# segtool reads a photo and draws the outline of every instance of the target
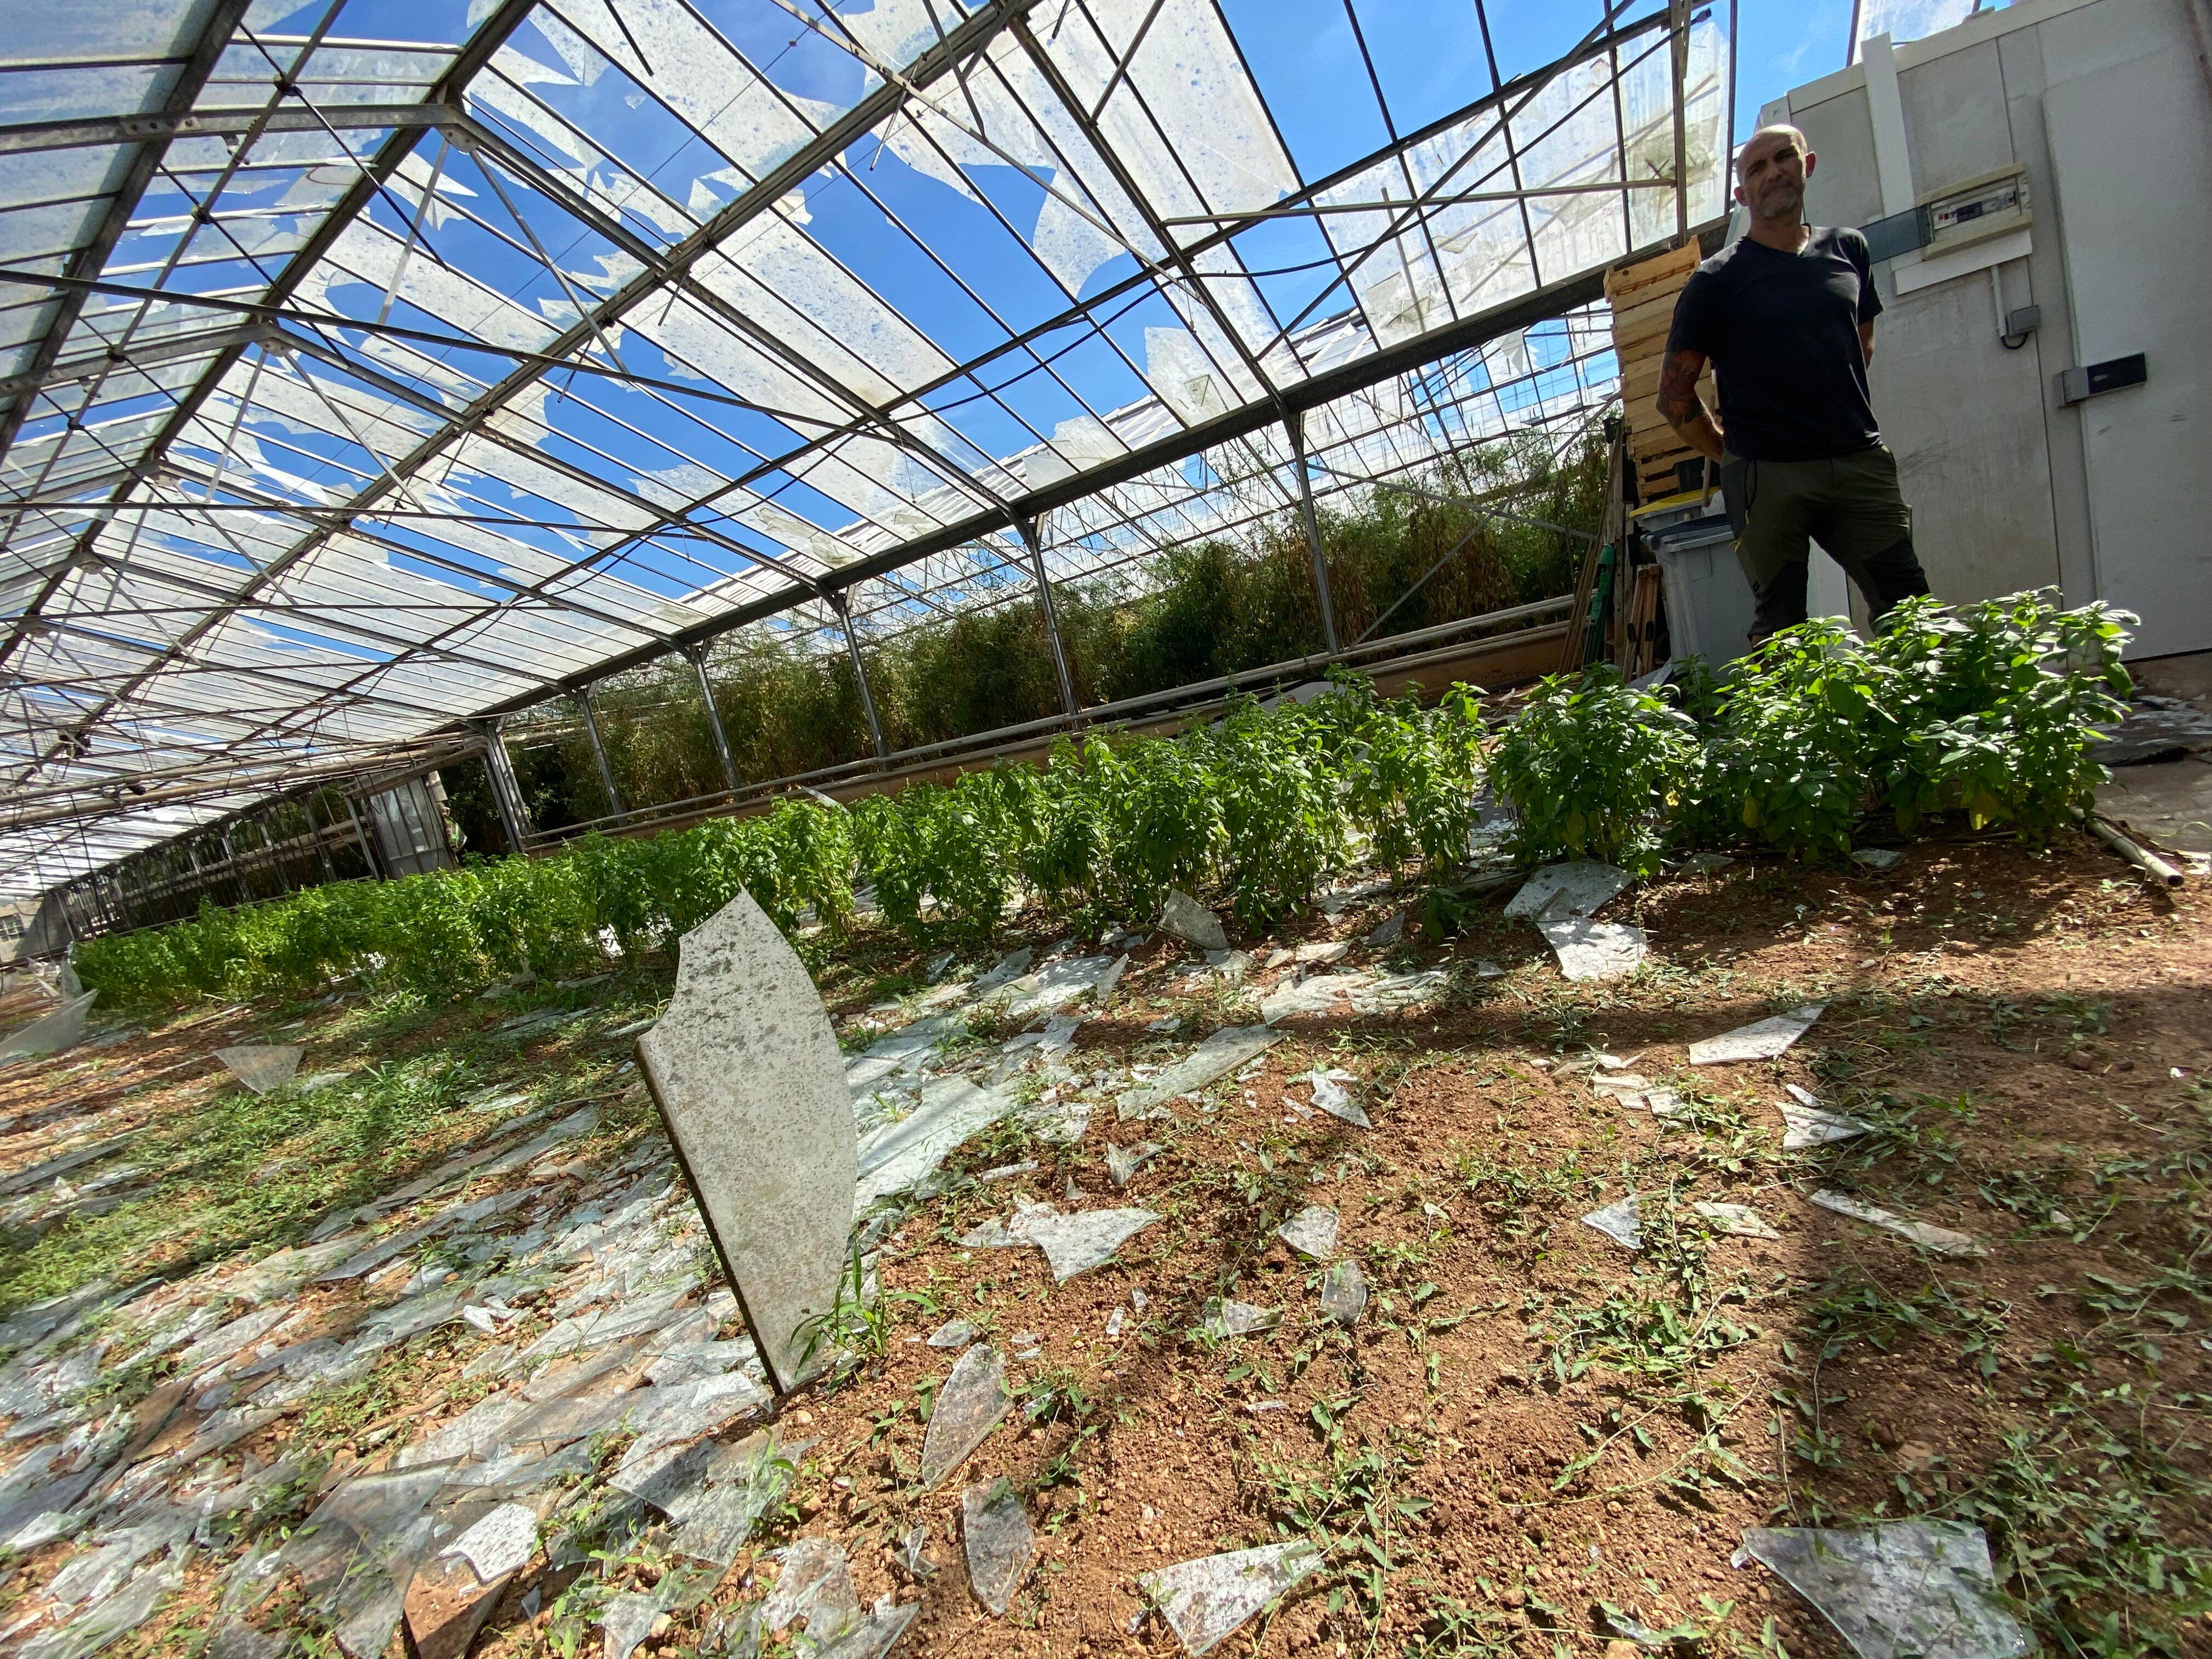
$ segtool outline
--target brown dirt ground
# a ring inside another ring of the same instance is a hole
[[[900,1655],[1101,1656],[1177,1650],[1134,1583],[1150,1567],[1304,1532],[1328,1547],[1331,1568],[1216,1650],[1230,1655],[1604,1651],[1604,1602],[1658,1626],[1694,1621],[1716,1652],[1839,1654],[1835,1635],[1772,1575],[1729,1561],[1745,1528],[1925,1510],[2008,1525],[2041,1556],[2030,1599],[2056,1595],[2079,1632],[2114,1614],[2120,1650],[2212,1653],[2204,1577],[2187,1584],[2180,1552],[2212,1550],[2203,1425],[2212,1369],[2202,1335],[2212,1152],[2212,894],[2149,890],[2086,842],[2039,854],[1998,842],[1920,842],[1890,874],[1802,871],[1764,859],[1645,885],[1614,908],[1652,936],[1650,970],[1613,987],[1563,983],[1530,929],[1486,912],[1456,940],[1401,947],[1394,961],[1492,958],[1507,969],[1437,1008],[1364,1019],[1292,1021],[1256,1076],[1211,1091],[1217,1109],[1164,1133],[1097,1112],[1082,1144],[1061,1152],[987,1137],[955,1159],[969,1170],[1035,1157],[1033,1175],[956,1189],[907,1216],[881,1257],[892,1317],[882,1349],[850,1379],[786,1403],[786,1431],[817,1437],[788,1510],[757,1544],[817,1534],[845,1543],[864,1603],[885,1592],[922,1605]],[[1023,1406],[936,1492],[915,1489],[921,1396],[950,1367],[921,1337],[955,1314],[988,1321]],[[1071,1178],[1086,1203],[1143,1204],[1162,1215],[1106,1266],[1055,1288],[1036,1251],[962,1249],[958,1237],[1016,1197],[1063,1200]],[[1004,1622],[972,1601],[960,1563],[959,1489],[1003,1474],[1026,1493],[1043,1539],[1036,1568]],[[2007,1435],[2106,1450],[2035,1465],[2063,1490],[2117,1494],[2114,1463],[2134,1467],[2174,1576],[2164,1598],[2109,1577],[2133,1531],[2037,1486]],[[441,1335],[387,1371],[387,1410],[332,1449],[349,1466],[378,1428],[429,1429],[483,1391],[457,1375],[471,1348]],[[1375,1295],[1355,1332],[1320,1320],[1316,1269],[1272,1237],[1307,1202],[1334,1205]],[[1683,1045],[1815,997],[1831,1004],[1812,1034],[1779,1061],[1690,1070]],[[577,1633],[552,1617],[565,1574],[516,1582],[474,1650],[495,1659],[562,1651]],[[1099,1065],[1142,1045],[1173,949],[1156,939],[1074,1056]],[[1987,1242],[1984,1259],[1942,1259],[1807,1201],[1823,1182]],[[1595,1095],[1573,1069],[1595,1049],[1624,1056],[1691,1098],[1687,1115],[1666,1125]],[[1876,1133],[1802,1155],[1782,1153],[1778,1102],[1789,1082],[1875,1123]],[[1285,1110],[1286,1079],[1329,1063],[1357,1073],[1373,1129]],[[774,1571],[756,1553],[641,1651],[689,1651],[714,1608],[757,1595]],[[1285,1310],[1274,1332],[1210,1344],[1188,1335],[1212,1296]],[[1752,1204],[1778,1238],[1708,1237],[1668,1212],[1696,1199]],[[1635,1188],[1650,1248],[1632,1256],[1576,1218]],[[140,1073],[201,1052],[206,1034],[172,1026],[120,1054]],[[1102,1148],[1149,1137],[1170,1143],[1115,1194]],[[205,1598],[191,1593],[133,1644],[181,1650]],[[1388,910],[1300,920],[1274,937],[1358,937]],[[921,1524],[939,1571],[916,1584],[892,1565],[898,1539]],[[11,1079],[0,1113],[35,1109],[39,1091]],[[264,1459],[307,1431],[295,1419],[257,1443]]]

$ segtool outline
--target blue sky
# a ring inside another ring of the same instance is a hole
[[[1844,66],[1851,9],[1849,0],[1749,0],[1741,6],[1738,75],[1737,127],[1739,137],[1753,129],[1760,106],[1793,88]]]

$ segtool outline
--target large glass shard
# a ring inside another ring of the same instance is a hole
[[[1596,921],[1585,917],[1547,917],[1537,924],[1559,961],[1563,977],[1572,982],[1603,982],[1623,977],[1643,965],[1649,942],[1644,930],[1629,924]]]
[[[1322,1280],[1321,1304],[1324,1315],[1337,1324],[1348,1328],[1356,1324],[1363,1313],[1368,1298],[1363,1273],[1356,1259],[1347,1258],[1333,1265]]]
[[[1191,1659],[1200,1659],[1241,1626],[1322,1566],[1322,1555],[1312,1544],[1302,1540],[1198,1559],[1138,1576],[1139,1587],[1155,1601]]]
[[[1814,1003],[1690,1045],[1688,1058],[1693,1066],[1773,1059],[1790,1048],[1812,1026],[1825,1011],[1826,1003]]]
[[[1006,1478],[967,1487],[962,1494],[963,1534],[971,1592],[993,1614],[1004,1617],[1010,1601],[1026,1576],[1036,1550],[1036,1535],[1019,1495]]]
[[[1626,889],[1635,878],[1627,872],[1606,864],[1587,860],[1574,860],[1547,866],[1534,872],[1502,911],[1504,917],[1540,920],[1591,915]]]
[[[1253,1058],[1283,1036],[1266,1024],[1247,1027],[1225,1027],[1216,1032],[1184,1059],[1168,1066],[1150,1081],[1122,1093],[1116,1100],[1117,1113],[1123,1121],[1162,1115],[1162,1109],[1178,1096],[1200,1090]]]
[[[1057,1283],[1106,1262],[1127,1239],[1159,1218],[1154,1212],[1135,1208],[1079,1212],[1064,1214],[1048,1203],[1021,1208],[1007,1224],[988,1222],[963,1238],[962,1243],[971,1247],[1004,1247],[1032,1243],[1044,1252]]]
[[[1328,1261],[1335,1255],[1340,1223],[1339,1212],[1332,1207],[1319,1205],[1307,1206],[1277,1230],[1279,1237],[1299,1254],[1316,1261]]]
[[[1811,1194],[1811,1201],[1819,1206],[1892,1232],[1941,1255],[1966,1257],[1987,1255],[1987,1247],[1968,1234],[1899,1216],[1844,1194],[1823,1188]]]
[[[1997,1589],[1985,1535],[1980,1529],[1958,1522],[1891,1522],[1858,1529],[1755,1528],[1745,1534],[1744,1553],[1777,1572],[1828,1620],[1863,1659],[2016,1659],[2034,1650],[2033,1639]]]
[[[854,1627],[862,1617],[845,1548],[832,1540],[805,1536],[793,1542],[784,1552],[778,1579],[761,1609],[762,1628],[773,1634],[802,1620],[808,1636],[816,1643],[832,1642]]]
[[[851,1227],[857,1159],[854,1127],[841,1054],[818,994],[789,943],[747,894],[740,896],[682,940],[676,992],[666,1014],[637,1043],[642,1066],[741,1304],[772,1383],[785,1391],[826,1362],[828,1345],[809,1340],[817,1322],[833,1311]]]
[[[918,1474],[922,1488],[934,1487],[961,1464],[1005,1415],[1010,1399],[1006,1385],[1003,1358],[993,1346],[981,1343],[963,1353],[938,1393],[926,1433]]]
[[[216,1056],[244,1086],[257,1095],[265,1095],[289,1084],[296,1073],[305,1049],[298,1045],[240,1045],[216,1050]]]
[[[1638,1252],[1644,1248],[1638,1198],[1632,1194],[1580,1218],[1583,1224],[1604,1234],[1626,1249]]]

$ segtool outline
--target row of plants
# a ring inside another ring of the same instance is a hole
[[[1402,632],[1571,592],[1580,545],[1546,524],[1595,532],[1602,514],[1606,447],[1595,436],[1556,456],[1546,434],[1529,434],[1461,452],[1394,488],[1341,495],[1324,504],[1318,520],[1340,632],[1352,640],[1381,619],[1383,635]],[[1125,570],[1054,587],[1055,611],[1078,696],[1086,707],[1267,666],[1320,649],[1322,631],[1303,520],[1283,513],[1239,536],[1176,545]],[[1052,715],[1062,707],[1054,659],[1038,610],[1025,591],[1005,603],[913,626],[865,645],[869,686],[889,744],[895,750]],[[717,641],[708,664],[716,708],[742,779],[785,778],[861,758],[872,751],[857,678],[841,641],[827,650],[764,625],[739,630]],[[594,686],[592,705],[624,806],[634,808],[697,798],[724,787],[698,678],[689,661],[675,656]],[[587,736],[568,705],[509,723],[510,751],[534,827],[547,831],[596,819],[611,811]],[[488,781],[472,766],[447,772],[453,806],[472,847],[503,846]],[[1473,501],[1509,495],[1513,520],[1483,512]]]
[[[502,975],[570,974],[604,960],[608,948],[655,949],[746,890],[810,951],[835,947],[871,892],[885,923],[913,943],[988,937],[1023,896],[1081,924],[1149,916],[1171,886],[1218,897],[1248,928],[1265,928],[1355,860],[1445,883],[1468,855],[1485,776],[1516,814],[1515,851],[1525,861],[1589,856],[1650,873],[1667,852],[1761,842],[1799,860],[1840,856],[1878,813],[1907,834],[1939,812],[2044,840],[2088,805],[2104,771],[2087,754],[2098,725],[2122,714],[2126,615],[2099,605],[2066,611],[2047,591],[1948,611],[1926,599],[1908,602],[1870,643],[1832,621],[1808,622],[1717,673],[1694,663],[1663,691],[1632,688],[1609,666],[1545,680],[1492,747],[1474,691],[1455,685],[1438,703],[1378,699],[1364,679],[1342,675],[1314,700],[1267,708],[1249,698],[1181,737],[1063,738],[1045,766],[1006,766],[861,799],[849,809],[798,796],[769,813],[637,840],[587,836],[558,856],[472,860],[459,872],[333,886],[82,946],[80,976],[125,1006],[309,987],[361,969],[429,994],[457,994]]]
[[[460,869],[387,881],[331,884],[251,908],[205,908],[188,922],[90,941],[79,949],[80,977],[119,1006],[310,988],[356,970],[430,995],[457,995],[506,975],[569,975],[604,962],[609,949],[653,950],[746,891],[806,951],[820,953],[846,937],[870,891],[885,922],[913,942],[988,937],[1019,894],[1085,921],[1152,915],[1170,886],[1220,894],[1244,924],[1258,928],[1305,901],[1360,848],[1392,867],[1454,866],[1464,857],[1474,821],[1485,729],[1474,691],[1456,686],[1437,704],[1376,698],[1365,680],[1345,675],[1312,701],[1267,708],[1247,697],[1218,721],[1172,738],[1089,737],[1060,742],[1047,765],[1002,767],[864,798],[848,808],[800,795],[768,812],[639,840],[590,835],[551,857],[471,860]]]

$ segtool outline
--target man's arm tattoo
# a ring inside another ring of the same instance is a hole
[[[1668,352],[1663,359],[1656,407],[1671,425],[1680,427],[1704,410],[1695,386],[1705,362],[1702,353]]]

